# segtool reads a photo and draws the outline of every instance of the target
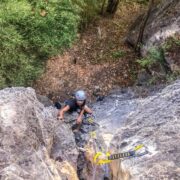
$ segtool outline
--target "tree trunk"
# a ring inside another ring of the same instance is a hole
[[[104,8],[106,1],[107,0],[103,0],[103,3],[101,7],[101,15],[104,15]]]
[[[110,14],[115,14],[116,11],[120,0],[108,0],[108,4],[107,7],[106,12]]]
[[[143,19],[141,24],[139,33],[136,45],[135,47],[135,51],[138,52],[139,56],[140,54],[140,47],[142,44],[143,36],[145,28],[151,12],[154,6],[155,2],[155,0],[150,0],[149,5],[148,11],[147,12]]]

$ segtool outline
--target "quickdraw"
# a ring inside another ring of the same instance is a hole
[[[95,131],[91,131],[90,133],[90,137],[93,139],[96,139],[97,137],[96,132]]]
[[[111,162],[113,160],[108,159],[109,156],[110,158],[110,153],[108,152],[105,154],[101,152],[97,152],[95,156],[94,157],[94,163],[98,165],[106,164]],[[103,159],[99,159],[99,157],[102,157],[103,155]],[[105,158],[106,157],[108,158]]]
[[[145,151],[142,153],[137,153],[137,151],[146,146],[142,145],[144,144],[141,144],[137,146],[131,151],[125,152],[124,153],[112,154],[112,155],[108,152],[105,154],[101,152],[97,152],[95,156],[94,157],[94,163],[98,164],[96,165],[101,165],[109,163],[111,163],[113,159],[114,160],[124,158],[133,157],[137,157],[142,156],[148,153],[147,149],[145,148]]]
[[[91,125],[94,121],[95,120],[91,117],[90,116],[87,120]]]
[[[99,127],[99,124],[95,122],[93,114],[92,116],[86,117],[83,122],[86,124],[87,123],[92,125],[95,126]]]

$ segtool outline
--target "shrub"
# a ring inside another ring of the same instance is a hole
[[[145,68],[149,68],[153,65],[157,63],[163,64],[164,60],[164,58],[163,51],[160,49],[158,49],[154,47],[155,48],[151,48],[148,53],[147,56],[136,61],[140,64],[141,67]]]
[[[96,18],[97,18],[97,15],[101,12],[101,8],[104,0],[72,0],[72,2],[78,6],[80,10],[81,21],[80,26],[81,24],[81,29],[84,29],[85,26],[86,28],[88,24]]]
[[[32,81],[38,77],[42,73],[44,64],[46,59],[63,51],[63,49],[69,47],[72,43],[76,37],[80,20],[80,9],[70,1],[66,0],[61,1],[57,0],[50,1],[38,0],[39,1],[31,0],[13,0],[2,0],[0,6],[0,74],[0,88],[7,86],[17,86],[30,85]]]
[[[174,36],[168,38],[164,44],[163,45],[164,50],[166,51],[172,49],[174,47],[178,47],[176,48],[180,47],[180,36],[175,34]]]
[[[126,52],[121,50],[117,51],[116,51],[112,53],[112,57],[115,58],[120,58],[125,56],[126,54]]]

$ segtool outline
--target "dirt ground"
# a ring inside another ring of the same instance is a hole
[[[120,87],[129,86],[134,83],[138,69],[135,59],[137,58],[133,50],[125,44],[125,38],[129,28],[137,17],[144,9],[144,7],[134,3],[129,4],[120,4],[118,11],[114,17],[98,17],[95,21],[90,24],[84,32],[80,33],[78,38],[72,47],[61,55],[52,58],[47,61],[46,69],[43,75],[35,82],[34,87],[39,94],[47,96],[51,98],[59,99],[62,101],[78,89],[82,89],[86,90],[91,100],[94,100],[98,96],[106,95],[113,89]]]

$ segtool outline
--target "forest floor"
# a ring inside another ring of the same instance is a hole
[[[119,8],[114,17],[105,17],[99,16],[92,22],[88,26],[83,32],[79,33],[78,38],[72,47],[66,51],[61,55],[52,58],[47,61],[46,69],[44,73],[35,83],[33,87],[35,88],[38,94],[45,95],[51,98],[60,99],[62,101],[78,89],[83,89],[87,91],[90,98],[92,100],[99,96],[103,96],[108,94],[113,89],[132,85],[135,81],[138,70],[138,66],[136,62],[137,57],[133,49],[128,46],[125,41],[128,31],[135,19],[145,10],[145,6],[135,3],[131,3],[129,4],[120,4]]]

